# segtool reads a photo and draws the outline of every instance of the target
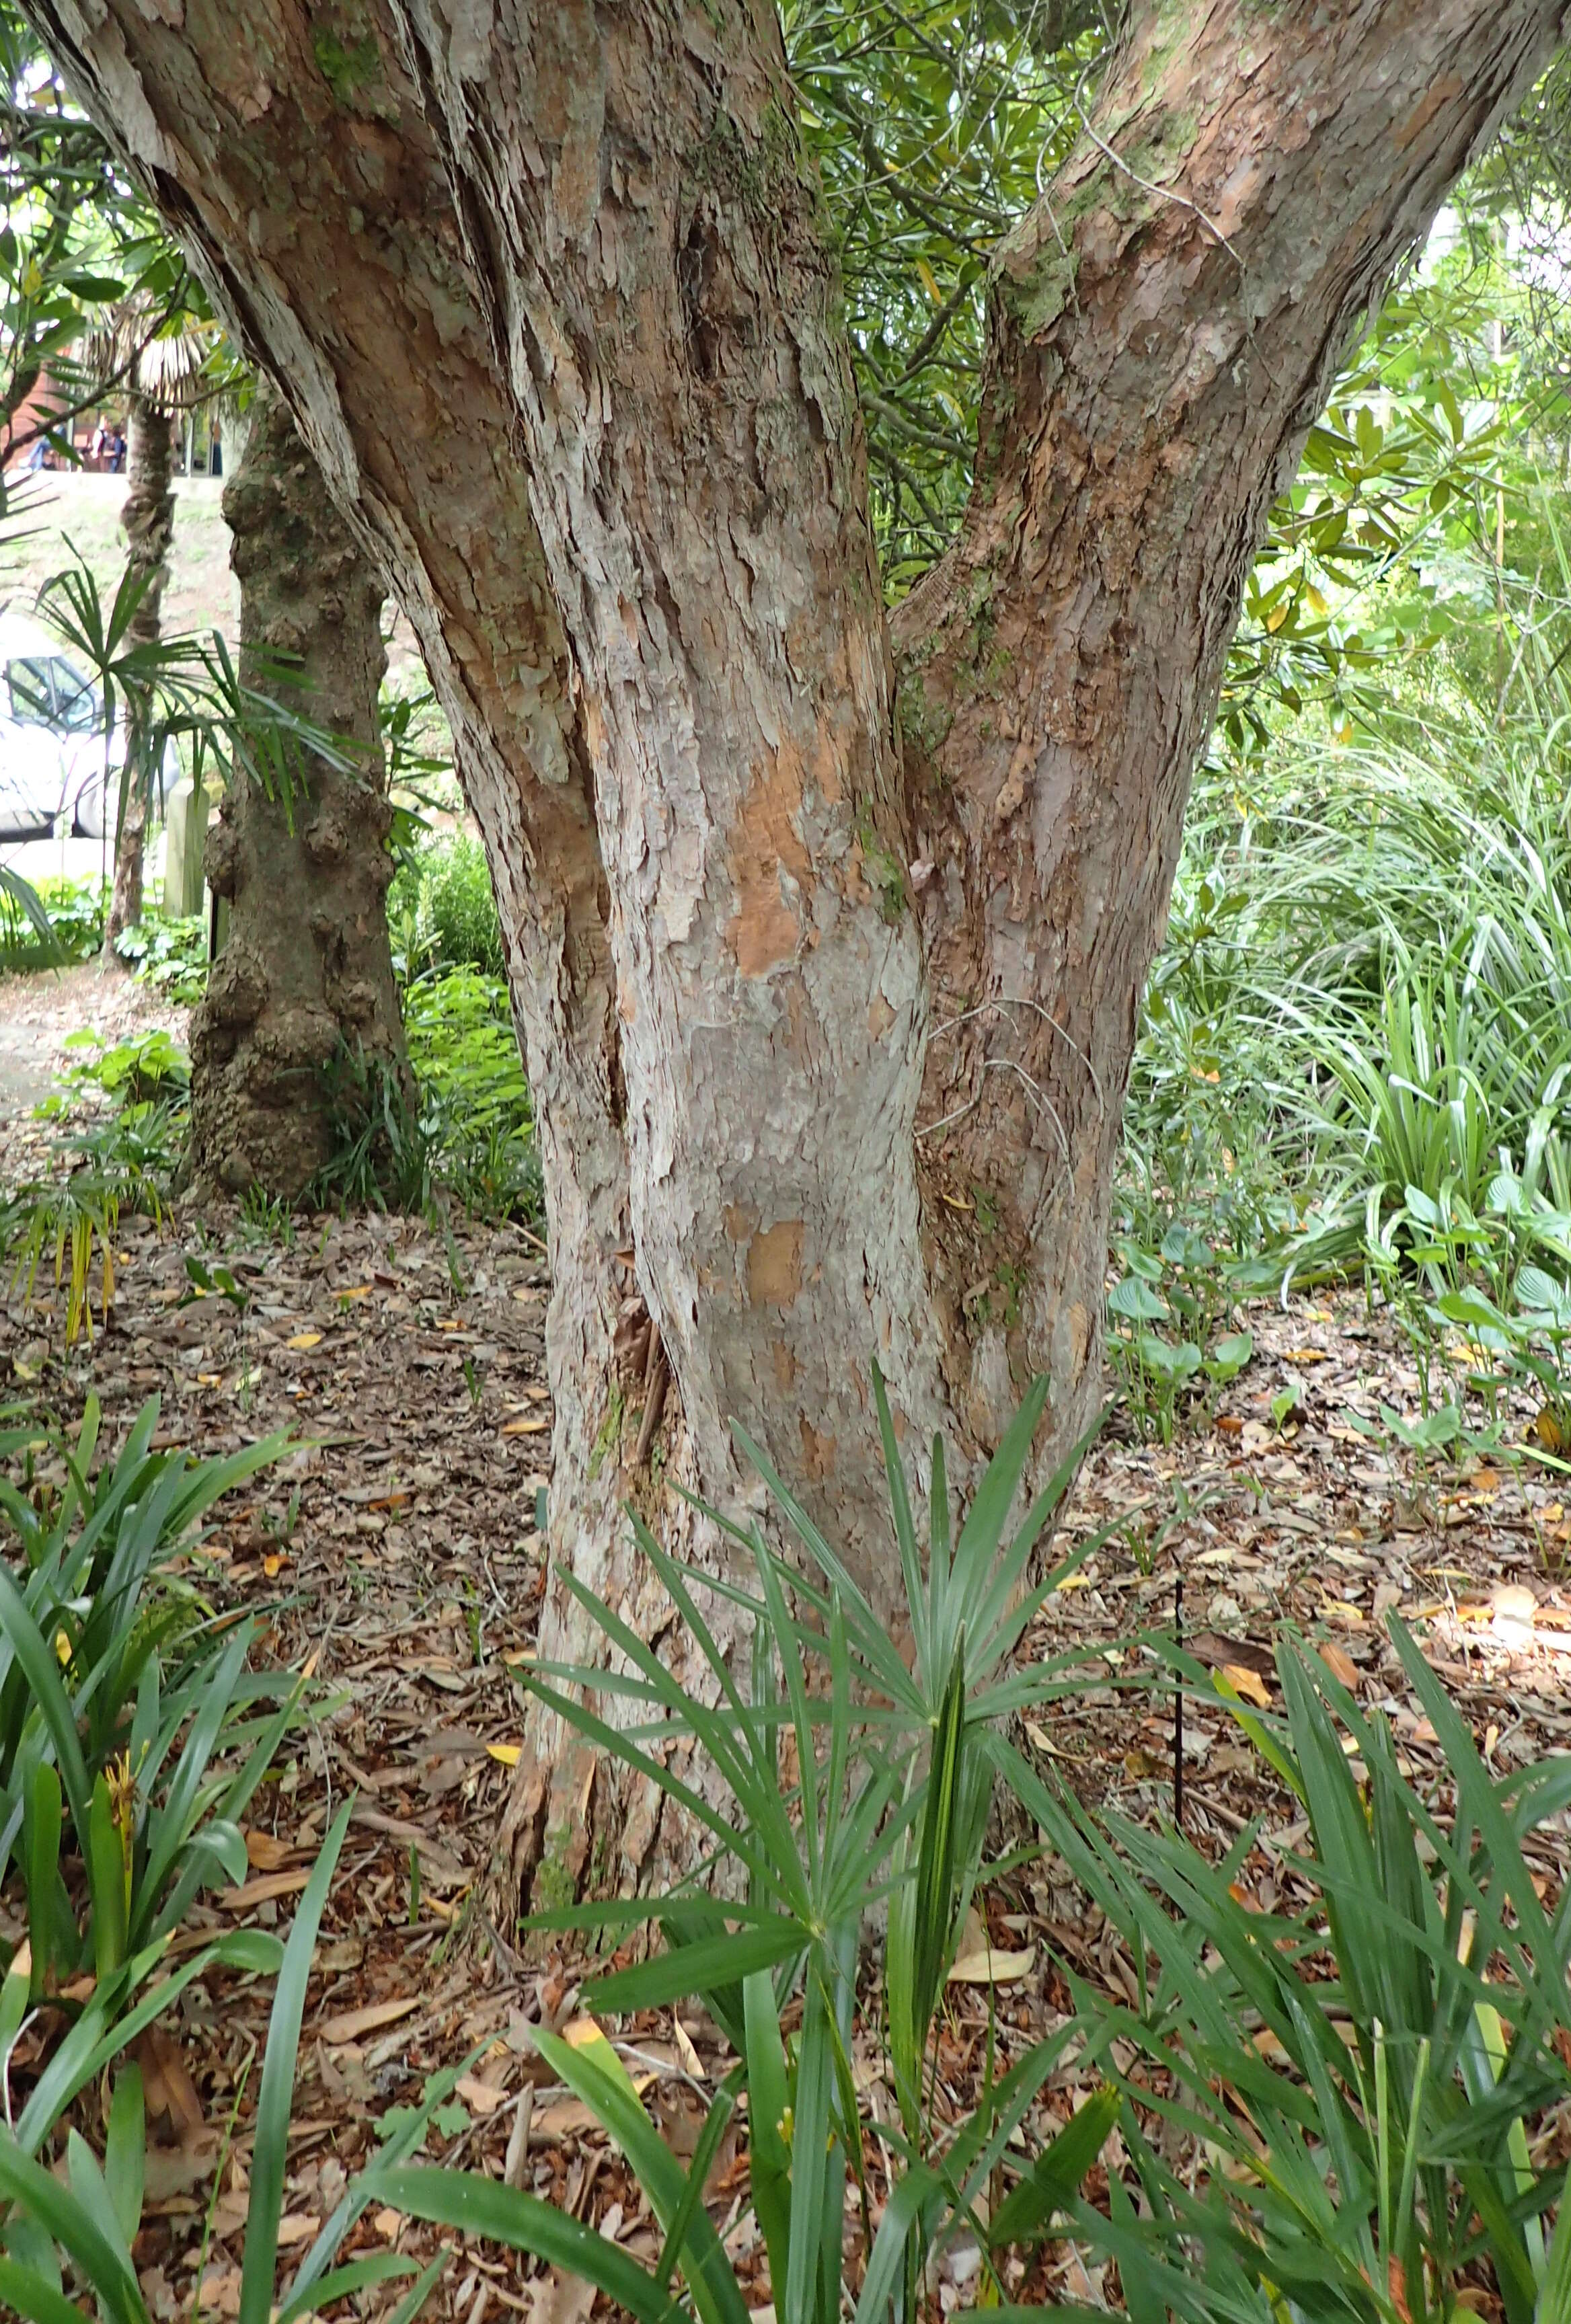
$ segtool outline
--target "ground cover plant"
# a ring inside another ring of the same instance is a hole
[[[49,938],[42,936],[32,917],[9,890],[0,888],[0,974],[25,973],[53,964],[91,959],[101,949],[106,903],[102,881],[45,878],[28,882],[48,917]]]

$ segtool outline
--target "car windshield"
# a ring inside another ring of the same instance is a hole
[[[82,733],[94,731],[99,724],[99,706],[96,688],[69,662],[56,657],[51,664],[53,676],[58,724],[68,732]]]
[[[47,725],[54,723],[48,664],[42,659],[16,659],[5,664],[5,678],[12,718],[20,724]]]

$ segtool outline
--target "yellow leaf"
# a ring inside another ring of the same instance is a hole
[[[338,1299],[345,1302],[363,1299],[372,1295],[374,1286],[369,1284],[340,1289],[336,1295]]]
[[[1222,1674],[1235,1693],[1263,1709],[1270,1709],[1271,1701],[1270,1690],[1258,1674],[1246,1666],[1234,1665],[1224,1665]]]
[[[520,1419],[505,1423],[498,1433],[504,1437],[536,1434],[548,1432],[550,1424],[543,1419]]]
[[[942,301],[938,286],[931,266],[924,257],[919,255],[916,260],[917,268],[930,300],[936,306],[941,305]]]
[[[498,1763],[511,1768],[518,1766],[521,1756],[521,1745],[491,1742],[485,1748],[488,1755]]]
[[[1265,625],[1269,633],[1274,635],[1283,627],[1289,617],[1291,608],[1289,604],[1284,603],[1273,608],[1267,617]]]
[[[291,1350],[308,1350],[319,1344],[324,1335],[319,1331],[303,1331],[290,1338],[286,1343]]]
[[[581,2050],[605,2039],[602,2030],[592,2015],[585,2015],[574,2019],[565,2029],[562,2037],[569,2047]]]

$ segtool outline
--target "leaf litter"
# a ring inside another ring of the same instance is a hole
[[[32,1393],[69,1424],[95,1391],[112,1447],[151,1392],[162,1397],[160,1441],[217,1455],[287,1425],[299,1448],[218,1515],[208,1549],[227,1600],[268,1612],[267,1653],[313,1668],[327,1705],[253,1811],[246,1881],[203,1899],[175,1942],[192,1950],[217,1927],[284,1928],[331,1815],[349,1790],[358,1802],[316,1955],[291,2130],[281,2283],[397,2108],[419,2102],[432,2076],[481,2052],[428,2130],[425,2153],[531,2189],[650,2261],[661,2240],[638,2187],[580,2104],[550,2081],[530,2027],[572,2027],[585,1956],[565,1948],[528,1960],[485,1920],[479,1892],[515,1758],[522,1705],[507,1665],[530,1650],[545,1571],[535,1496],[550,1480],[542,1324],[550,1279],[536,1239],[516,1229],[377,1217],[300,1222],[292,1246],[248,1238],[237,1215],[121,1222],[116,1305],[89,1343],[61,1349],[59,1316],[6,1290],[0,1393]],[[1571,1491],[1529,1443],[1530,1412],[1514,1416],[1515,1450],[1428,1462],[1368,1428],[1382,1405],[1415,1411],[1419,1384],[1401,1343],[1357,1294],[1322,1294],[1252,1311],[1255,1360],[1169,1448],[1139,1443],[1117,1415],[1084,1467],[1065,1519],[1068,1544],[1114,1529],[1033,1624],[1028,1652],[1086,1648],[1105,1660],[1108,1683],[1031,1717],[1022,1741],[1085,1798],[1150,1822],[1174,1812],[1174,1715],[1141,1634],[1174,1631],[1180,1582],[1185,1648],[1248,1702],[1279,1704],[1272,1647],[1284,1630],[1309,1637],[1341,1685],[1390,1719],[1404,1773],[1443,1794],[1446,1767],[1383,1628],[1392,1609],[1409,1625],[1498,1771],[1565,1748],[1571,1718]],[[137,2268],[160,2324],[236,2313],[265,1985],[217,1971],[196,1983],[140,2043],[152,2143]],[[1062,2021],[1069,1999],[1061,1965],[1132,1999],[1133,1963],[1059,1863],[1039,1856],[985,1890],[952,1974],[936,2061],[940,2107],[965,2113],[993,2046],[995,2071]],[[1307,1841],[1302,1818],[1218,1700],[1188,1693],[1182,1729],[1184,1829],[1214,1856],[1254,1831],[1234,1893],[1265,1913],[1291,1908]],[[628,2019],[618,2038],[661,2133],[686,2156],[730,2056],[698,2006]],[[588,2316],[588,2294],[517,2255],[450,2236],[454,2253],[428,2313],[475,2324],[516,2313],[554,2324]],[[732,2126],[706,2192],[762,2304],[769,2295],[762,2252],[742,2217],[747,2166]],[[1009,2288],[1016,2299],[1103,2298],[1100,2273],[1059,2244]],[[855,2039],[872,2185],[881,2182],[880,2121],[890,2119],[873,2015]],[[359,2222],[353,2246],[429,2255],[437,2233],[384,2210]],[[1566,1880],[1564,1818],[1535,1837],[1534,1876],[1552,1907]],[[1071,2060],[1044,2089],[1042,2131],[1075,2110],[1077,2070]],[[188,1257],[227,1268],[245,1303],[193,1290]],[[12,2056],[14,2088],[38,2070],[49,2035],[31,2025]],[[14,1907],[0,1903],[3,1933],[23,1935]],[[46,1138],[14,1121],[12,1149]]]

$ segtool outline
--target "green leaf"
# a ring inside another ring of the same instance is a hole
[[[52,1962],[57,1922],[56,1901],[60,1883],[59,1862],[62,1824],[62,1798],[58,1771],[52,1763],[42,1760],[34,1770],[29,1791],[29,1808],[25,1843],[29,1938],[32,1958],[30,1997],[35,2003],[42,1997]]]
[[[340,1810],[327,1835],[300,1901],[285,1948],[269,2022],[262,2082],[257,2104],[237,2324],[270,2324],[298,2047],[317,1935],[354,1803],[352,1796]]]
[[[0,2133],[0,2193],[39,2221],[57,2244],[64,2248],[89,2282],[112,2324],[149,2324],[131,2262],[72,2191],[60,2185],[51,2173],[19,2151],[7,2133]],[[75,2314],[74,2324],[81,2324],[79,2313]]]
[[[75,1716],[61,1683],[60,1668],[51,1641],[45,1642],[5,1562],[0,1560],[0,1633],[22,1668],[31,1695],[43,1719],[54,1748],[79,1844],[86,1847],[90,1825],[92,1794],[79,1740]]]
[[[123,2236],[129,2247],[139,2229],[143,2208],[146,2144],[143,2083],[140,2066],[134,2062],[124,2067],[116,2080],[106,2132],[105,2161],[105,2181]]]
[[[1122,2109],[1122,2097],[1114,2088],[1105,2085],[1091,2096],[1039,2156],[1029,2174],[1017,2184],[994,2214],[988,2227],[989,2243],[995,2248],[1027,2242],[1044,2233],[1055,2214],[1067,2210],[1088,2171],[1095,2162]]]
[[[591,2283],[642,2324],[682,2324],[682,2310],[673,2297],[661,2292],[652,2277],[618,2246],[550,2205],[471,2172],[404,2165],[369,2172],[373,2198],[404,2214],[531,2253],[550,2264]]]
[[[119,1969],[125,1957],[127,1942],[128,1877],[127,1851],[116,1820],[112,1795],[106,1776],[101,1771],[95,1779],[88,1822],[88,1858],[96,1972],[99,1980],[106,1980]]]
[[[684,2204],[685,2176],[677,2159],[651,2121],[613,2046],[599,2031],[582,2042],[570,2044],[541,2027],[535,2034],[536,2045],[564,2082],[593,2112],[621,2150],[667,2233],[685,2210],[688,2220],[680,2258],[702,2324],[747,2324],[748,2312],[734,2273],[707,2212],[697,2202]]]
[[[799,1923],[773,1914],[756,1925],[744,1925],[732,1933],[700,1940],[593,1980],[584,1990],[585,2006],[596,2010],[627,2011],[659,2006],[700,1996],[712,1987],[727,1985],[801,1954],[809,1940]]]

